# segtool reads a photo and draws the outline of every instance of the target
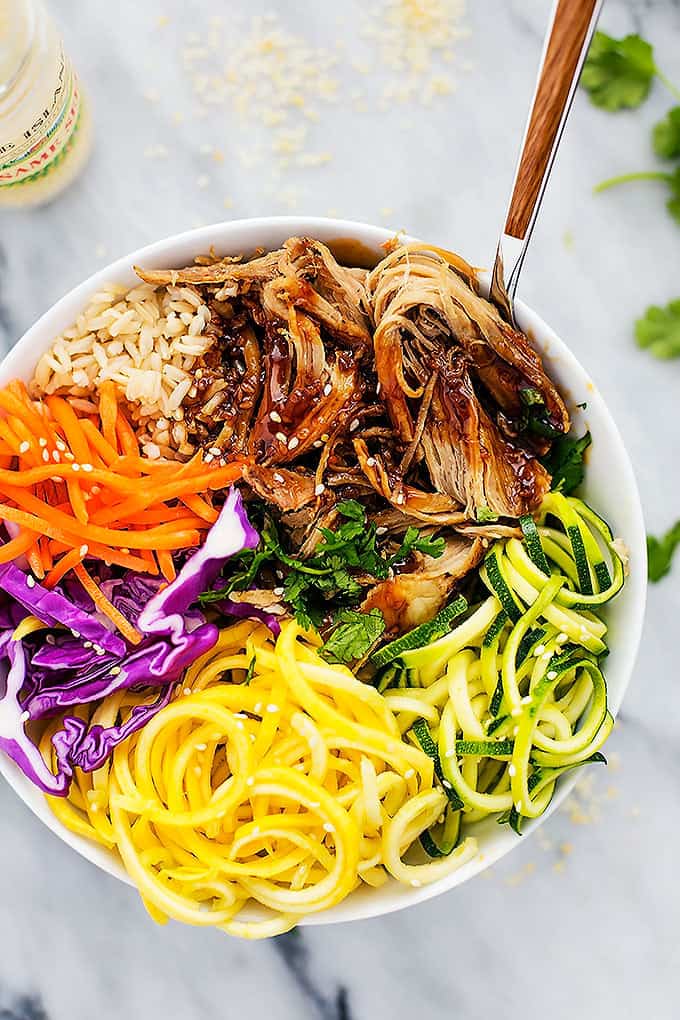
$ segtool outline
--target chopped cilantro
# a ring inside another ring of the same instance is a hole
[[[588,93],[593,104],[609,111],[638,107],[646,99],[657,71],[652,46],[638,35],[630,35],[618,40],[598,30],[593,38],[581,77],[581,84]]]
[[[585,451],[591,443],[591,433],[587,432],[579,439],[569,436],[562,436],[555,440],[549,453],[543,458],[542,462],[552,477],[552,489],[568,494],[574,491],[583,481],[585,467],[584,463]]]
[[[332,632],[320,650],[320,654],[329,662],[346,664],[361,659],[372,647],[385,630],[385,621],[379,609],[373,609],[368,612],[362,612],[344,608],[336,616]]]

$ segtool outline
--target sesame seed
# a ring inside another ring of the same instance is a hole
[[[371,456],[369,456],[366,461],[366,466],[371,467],[375,466],[376,462],[375,458]]]
[[[207,463],[212,463],[213,459],[214,461],[214,456],[209,453],[205,455],[204,459],[204,463],[209,464]]]
[[[541,644],[538,644],[534,650],[533,654],[535,657],[539,657],[541,655],[545,652],[545,645]]]
[[[518,813],[521,813],[522,808],[522,804],[520,800],[515,803],[515,808]]]
[[[405,497],[403,492],[400,491],[397,495],[396,498],[396,502],[398,505],[402,505],[405,501]]]
[[[105,654],[105,652],[104,648],[100,645],[96,643],[94,644],[93,645],[93,649],[98,656],[101,656]]]
[[[207,744],[205,743],[198,743],[196,744],[195,745],[195,750],[202,752],[207,750]]]
[[[219,447],[213,446],[209,448],[208,452],[214,457],[218,457],[220,456],[222,451]]]
[[[275,481],[280,484],[284,483],[285,479],[284,478],[280,473],[276,472],[273,475],[274,482]]]
[[[381,536],[387,533],[388,529],[387,527],[383,526],[378,526],[376,529],[376,535]]]
[[[253,710],[255,714],[259,714],[262,708],[262,704],[263,703],[260,702],[256,703]]]
[[[332,391],[332,387],[331,384],[326,384],[323,389],[323,394],[326,396],[330,395]]]
[[[329,822],[325,822],[323,825],[323,829],[327,832],[331,833],[335,832],[335,828],[333,824]]]
[[[404,774],[404,779],[409,779],[416,775],[414,768],[409,768]]]
[[[75,629],[71,629],[71,633],[74,638],[79,639],[81,635],[80,636],[80,632]]]
[[[246,784],[247,786],[252,787],[255,783],[255,779],[252,775],[246,779]]]
[[[322,441],[320,439],[313,441],[313,447],[316,448],[320,448],[324,445]]]
[[[525,695],[521,700],[521,704],[527,705],[532,703],[532,697],[529,695]]]
[[[293,436],[288,442],[288,449],[291,450],[295,449],[299,444],[299,439],[297,436]]]
[[[81,466],[83,471],[86,472],[92,472],[93,470],[93,465],[88,463],[83,463]]]
[[[287,442],[287,438],[285,434],[280,431],[275,434],[275,438],[280,442],[285,444]]]
[[[417,879],[414,879],[410,880],[410,885],[415,888],[417,888],[421,887],[421,882]]]
[[[74,454],[67,450],[64,454],[64,458],[70,462],[75,460]]]
[[[358,418],[354,418],[350,423],[349,428],[350,432],[356,431],[359,427],[360,426],[360,422]]]
[[[101,489],[99,485],[93,485],[91,488],[91,492],[94,496],[95,495],[99,494],[101,491]]]
[[[30,445],[31,445],[28,441],[24,441],[20,444],[19,448],[19,452],[21,453],[25,453],[29,451],[30,449]]]
[[[80,465],[78,463],[74,463],[70,466],[72,466],[72,470],[77,473],[80,469]]]
[[[28,588],[32,588],[35,587],[36,582],[34,577],[30,574],[28,574],[26,580],[26,584]]]
[[[280,711],[280,709],[278,705],[271,703],[266,706],[266,711],[270,713],[275,713]]]
[[[552,680],[556,679],[558,675],[557,671],[553,670],[549,670],[547,674],[547,679]]]
[[[274,410],[270,412],[270,419],[276,423],[281,423],[282,420],[281,415],[276,411]]]
[[[322,495],[326,487],[323,483],[320,483],[315,486],[315,490],[314,491],[316,496]]]
[[[47,463],[50,459],[50,455],[48,450],[44,449],[42,452],[42,457],[43,461]]]
[[[58,439],[57,439],[55,443],[57,449],[64,453],[67,449],[67,448],[65,444],[62,440]]]
[[[448,780],[444,779],[442,781],[442,785],[443,785],[445,789],[452,789],[452,785]]]
[[[522,713],[521,708],[517,707],[512,709],[511,713],[510,713],[512,717],[516,717],[521,716]]]
[[[84,558],[87,554],[89,550],[89,547],[85,544],[84,544],[80,546],[79,552],[80,556]]]
[[[323,432],[325,433],[322,433],[320,438],[324,443],[328,442],[330,438],[330,434]]]
[[[30,718],[30,713],[27,711],[23,711],[20,717],[20,721],[23,723],[27,722]]]
[[[52,453],[52,457],[55,463],[60,463],[61,459],[61,456],[58,450],[54,450]]]
[[[508,775],[513,778],[516,774],[516,768],[514,764],[510,764],[508,768]]]
[[[273,593],[277,596],[282,596],[284,593],[284,589],[282,586],[278,586],[273,589]]]
[[[513,729],[512,733],[515,738],[519,733],[519,727],[517,726],[516,725]]]
[[[192,693],[192,689],[186,686],[183,690],[183,694],[186,696],[190,696]]]
[[[456,753],[454,749],[450,749],[445,752],[445,756],[446,758],[450,758],[454,757]]]
[[[40,437],[38,443],[39,441],[39,446],[43,448],[47,447],[48,443],[47,439],[43,437]]]
[[[568,640],[568,636],[565,632],[560,632],[555,639],[556,643],[560,645],[565,644]]]

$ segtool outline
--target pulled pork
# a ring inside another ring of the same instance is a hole
[[[246,457],[245,497],[262,501],[273,510],[297,555],[312,556],[321,526],[335,519],[335,507],[342,499],[357,498],[379,525],[385,546],[397,544],[410,525],[446,537],[445,555],[437,559],[417,554],[393,576],[365,592],[364,608],[381,608],[389,631],[405,629],[437,612],[466,573],[479,563],[487,539],[516,531],[516,518],[537,508],[551,481],[539,459],[550,447],[551,437],[568,432],[570,422],[564,403],[527,338],[504,321],[495,307],[478,293],[474,271],[458,256],[420,245],[392,245],[371,271],[341,266],[327,246],[309,237],[291,237],[276,251],[258,254],[246,261],[212,254],[183,269],[136,271],[143,280],[155,286],[182,283],[196,289],[211,312],[208,328],[215,340],[196,379],[196,397],[184,401],[185,422],[191,442],[212,458]]]

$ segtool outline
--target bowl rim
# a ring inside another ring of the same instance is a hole
[[[258,248],[257,237],[275,233],[283,238],[298,234],[314,236],[325,242],[350,238],[376,250],[398,232],[388,228],[351,220],[314,216],[290,215],[254,217],[218,222],[174,234],[141,247],[109,263],[72,288],[43,313],[0,361],[0,385],[16,374],[25,375],[26,363],[39,357],[55,337],[73,321],[90,296],[105,284],[130,278],[133,265],[173,265],[213,246],[227,254]],[[559,359],[561,369],[572,381],[588,388],[588,405],[595,408],[603,433],[617,456],[619,475],[616,490],[627,497],[624,507],[630,529],[624,538],[634,565],[626,585],[628,613],[622,642],[625,654],[618,685],[618,695],[610,707],[616,716],[632,675],[642,633],[647,590],[645,530],[639,493],[632,465],[618,428],[606,404],[575,355],[542,318],[522,300],[514,302],[518,321],[546,356]],[[522,838],[497,838],[495,844],[449,875],[432,884],[416,888],[394,885],[395,893],[386,903],[372,895],[373,890],[353,894],[333,908],[301,919],[300,925],[322,925],[382,916],[434,898],[477,875],[520,845],[562,804],[576,783],[579,776],[566,774],[559,783],[548,809],[526,827]],[[0,773],[25,804],[55,835],[86,859],[122,882],[135,886],[112,852],[67,830],[52,813],[44,797],[35,798],[36,790],[10,759],[0,753]],[[489,274],[480,270],[477,275],[483,288],[488,286]],[[420,239],[399,232],[402,241],[424,243]],[[37,357],[28,354],[35,349]]]

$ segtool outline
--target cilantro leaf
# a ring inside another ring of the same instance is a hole
[[[437,559],[443,554],[445,547],[445,539],[441,537],[420,537],[420,532],[415,526],[409,526],[396,553],[390,557],[388,562],[390,567],[398,563],[403,563],[414,550]]]
[[[385,630],[385,621],[379,609],[373,609],[366,613],[345,608],[337,614],[333,631],[320,650],[320,654],[329,662],[346,664],[362,658],[370,649]]]
[[[647,535],[648,575],[650,581],[657,582],[665,576],[670,570],[675,549],[680,543],[680,521],[677,521],[660,539],[651,535]]]
[[[635,321],[635,336],[638,346],[649,351],[655,358],[666,359],[680,356],[680,299],[675,299],[664,307],[656,306],[649,306],[642,317]]]
[[[652,134],[653,146],[655,153],[662,158],[672,159],[680,156],[680,106],[674,106],[667,114],[665,118],[654,125]]]
[[[541,460],[552,477],[551,490],[560,491],[567,495],[573,492],[582,482],[585,469],[584,459],[586,450],[591,443],[591,434],[587,432],[579,439],[569,436],[563,436],[555,440],[549,453]]]
[[[601,108],[611,111],[638,107],[646,99],[657,71],[654,59],[652,46],[638,35],[630,35],[618,40],[598,30],[593,38],[581,78],[581,84],[589,94],[592,103]]]
[[[475,509],[475,518],[479,523],[493,522],[498,520],[498,515],[492,511],[486,506],[481,506]]]

